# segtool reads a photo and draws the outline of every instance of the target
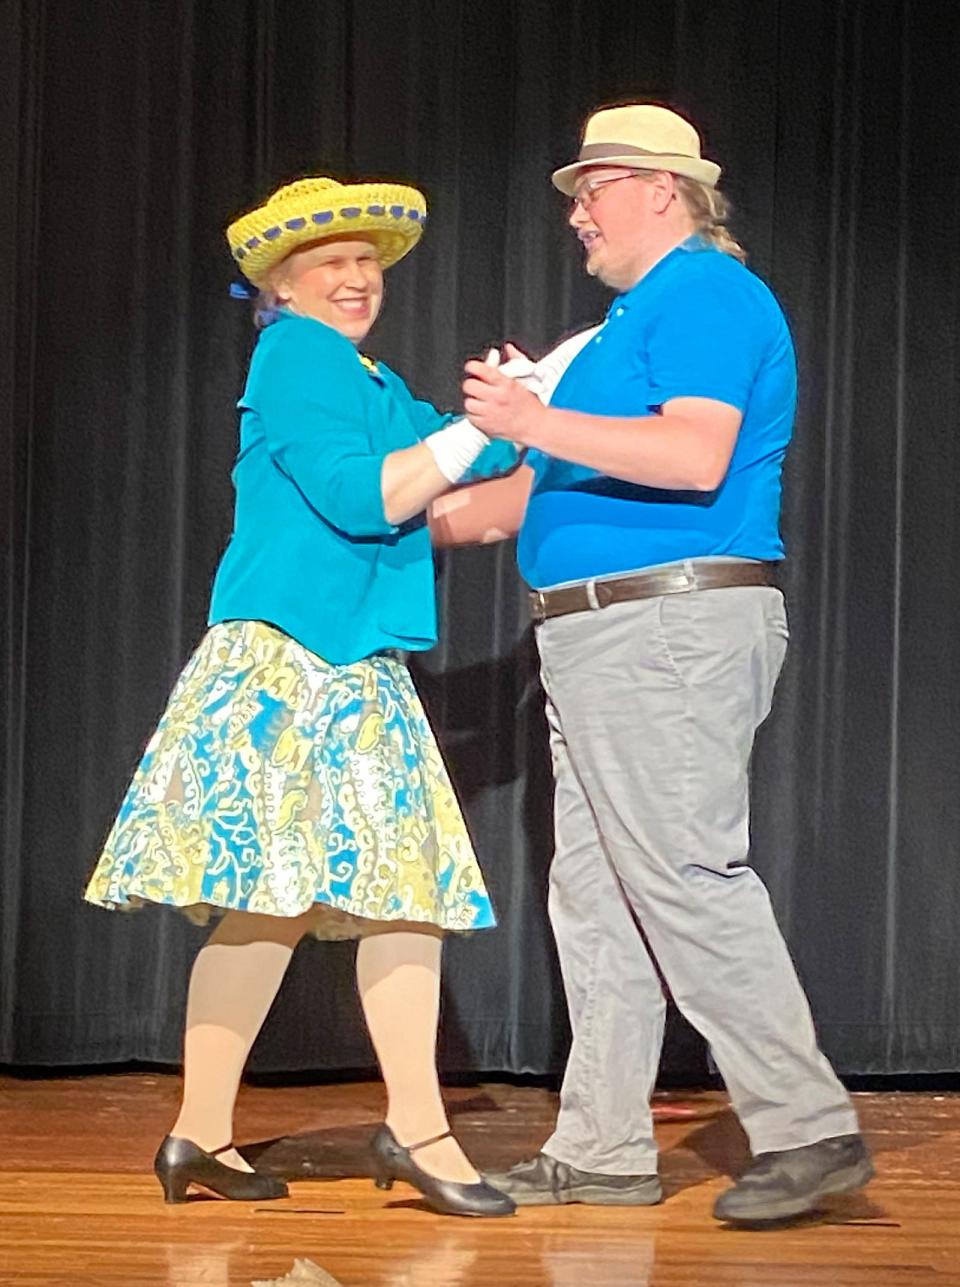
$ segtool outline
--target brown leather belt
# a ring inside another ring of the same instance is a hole
[[[616,603],[700,590],[754,586],[775,587],[775,563],[713,560],[709,561],[689,560],[682,564],[609,580],[592,581],[552,590],[530,592],[531,615],[536,623],[562,615],[601,609]]]

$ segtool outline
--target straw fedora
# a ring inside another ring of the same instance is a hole
[[[701,145],[698,133],[684,118],[669,109],[652,104],[633,104],[598,110],[588,119],[578,160],[553,172],[552,182],[563,193],[573,196],[578,178],[584,169],[602,164],[640,170],[664,170],[696,180],[712,187],[716,185],[721,171],[718,165],[701,157]]]
[[[415,188],[397,183],[377,181],[345,184],[326,176],[304,177],[275,191],[263,205],[232,222],[225,233],[233,256],[244,275],[257,287],[266,285],[269,271],[300,246],[323,238],[354,235],[367,237],[376,245],[383,268],[392,266],[411,250],[422,234],[427,212],[425,197]]]

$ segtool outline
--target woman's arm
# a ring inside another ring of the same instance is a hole
[[[461,417],[439,412],[430,402],[414,398],[406,384],[382,362],[379,371],[396,397],[405,404],[421,441],[421,445],[392,452],[384,460],[381,482],[385,513],[389,521],[399,524],[424,511],[431,502],[457,485],[506,475],[516,469],[520,459],[519,451],[508,441],[491,442]],[[498,350],[490,350],[485,363],[490,365],[499,360]]]
[[[527,466],[522,466],[507,477],[478,483],[452,490],[433,502],[428,509],[428,519],[434,546],[441,547],[490,543],[509,538],[518,532],[522,524],[533,482],[533,470]]]
[[[451,490],[451,483],[438,467],[436,459],[426,443],[420,443],[412,447],[394,451],[384,457],[381,474],[381,490],[385,516],[391,525],[399,525],[425,510],[432,500]]]
[[[385,535],[424,510],[430,502],[458,482],[489,441],[463,418],[428,432],[419,444],[387,453],[373,451],[366,416],[369,377],[343,339],[320,324],[304,320],[276,323],[284,330],[263,336],[247,405],[259,412],[269,453],[318,513],[348,536],[361,537]]]

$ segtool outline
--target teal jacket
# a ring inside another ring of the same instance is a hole
[[[380,478],[385,455],[414,445],[451,419],[412,395],[402,380],[380,362],[372,371],[348,340],[321,322],[282,311],[258,338],[241,402],[240,448],[233,474],[236,498],[234,531],[215,578],[209,624],[235,619],[261,620],[274,625],[330,663],[347,664],[387,649],[424,650],[436,643],[437,622],[432,545],[423,515],[397,527],[384,514]],[[494,442],[482,455],[471,475],[472,479],[508,472],[518,455],[510,444]]]

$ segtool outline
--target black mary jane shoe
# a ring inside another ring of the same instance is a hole
[[[419,1190],[427,1204],[440,1214],[479,1217],[498,1217],[512,1215],[517,1206],[510,1197],[483,1181],[473,1184],[458,1183],[434,1177],[417,1165],[411,1154],[451,1136],[451,1131],[408,1147],[401,1147],[387,1124],[379,1128],[371,1144],[375,1182],[378,1189],[391,1190],[395,1180],[403,1180]]]
[[[195,1186],[223,1198],[236,1201],[260,1201],[288,1197],[288,1186],[280,1180],[254,1172],[242,1172],[219,1161],[217,1156],[235,1147],[230,1143],[209,1153],[188,1140],[168,1135],[163,1141],[154,1160],[154,1171],[163,1188],[166,1203],[185,1203],[189,1188]]]

